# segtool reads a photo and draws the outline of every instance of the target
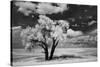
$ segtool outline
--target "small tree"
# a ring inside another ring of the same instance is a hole
[[[22,40],[24,45],[29,44],[26,46],[31,46],[29,47],[37,45],[43,48],[44,50],[45,56],[45,60],[51,60],[53,57],[54,52],[57,45],[58,45],[59,41],[61,41],[65,40],[67,35],[65,34],[67,34],[67,30],[69,27],[69,23],[66,21],[62,20],[54,21],[47,17],[43,15],[40,15],[39,18],[38,23],[34,26],[36,27],[28,27],[25,29],[23,29],[23,31],[21,33]],[[50,48],[50,52],[49,53],[48,48]],[[51,42],[50,44],[48,43]]]

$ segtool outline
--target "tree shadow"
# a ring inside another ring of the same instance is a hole
[[[82,56],[70,55],[63,55],[59,56],[54,56],[52,60],[59,60],[59,59],[63,60],[72,59],[83,58]],[[46,61],[44,57],[38,57],[34,59],[38,60],[37,61],[37,62],[41,62]],[[50,59],[49,61],[51,61]],[[48,61],[48,60],[47,59],[47,61]]]
[[[73,55],[63,55],[59,56],[55,56],[54,55],[53,60],[60,59],[65,59],[74,58],[72,59],[77,58],[82,58],[84,57]]]

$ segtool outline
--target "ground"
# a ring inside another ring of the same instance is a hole
[[[44,58],[44,54],[42,50],[40,49],[33,49],[32,52],[28,52],[27,50],[27,52],[23,49],[13,49],[12,54],[13,54],[13,58],[12,56],[13,59],[13,63],[12,61],[13,66],[25,66],[23,65],[27,66],[30,65],[28,66],[33,65],[47,64],[62,63],[68,63],[83,62],[91,62],[89,61],[93,62],[91,61],[97,61],[97,48],[57,48],[55,52],[53,60],[49,61],[45,61]]]

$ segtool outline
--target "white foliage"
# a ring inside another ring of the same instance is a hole
[[[50,40],[51,42],[53,37],[54,38],[57,40],[62,40],[62,41],[66,39],[67,33],[64,33],[65,29],[64,31],[65,26],[68,30],[69,26],[69,23],[68,22],[63,20],[55,21],[52,20],[46,16],[42,15],[40,15],[39,18],[38,22],[40,22],[34,26],[36,27],[28,27],[25,29],[23,29],[22,33],[21,31],[21,36],[23,39],[24,41],[25,39],[27,40],[23,42],[31,42],[32,38],[34,40],[36,40],[44,42],[49,43]],[[46,38],[46,42],[45,40]]]

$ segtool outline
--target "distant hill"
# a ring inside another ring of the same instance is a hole
[[[84,34],[80,36],[75,37],[67,38],[67,40],[65,40],[62,44],[61,42],[62,45],[57,46],[60,47],[72,47],[70,48],[75,47],[97,47],[97,29],[96,29],[92,31],[91,31],[86,34]]]
[[[22,45],[21,38],[20,37],[20,33],[22,30],[23,29],[19,26],[15,27],[12,27],[12,48],[24,48]]]

